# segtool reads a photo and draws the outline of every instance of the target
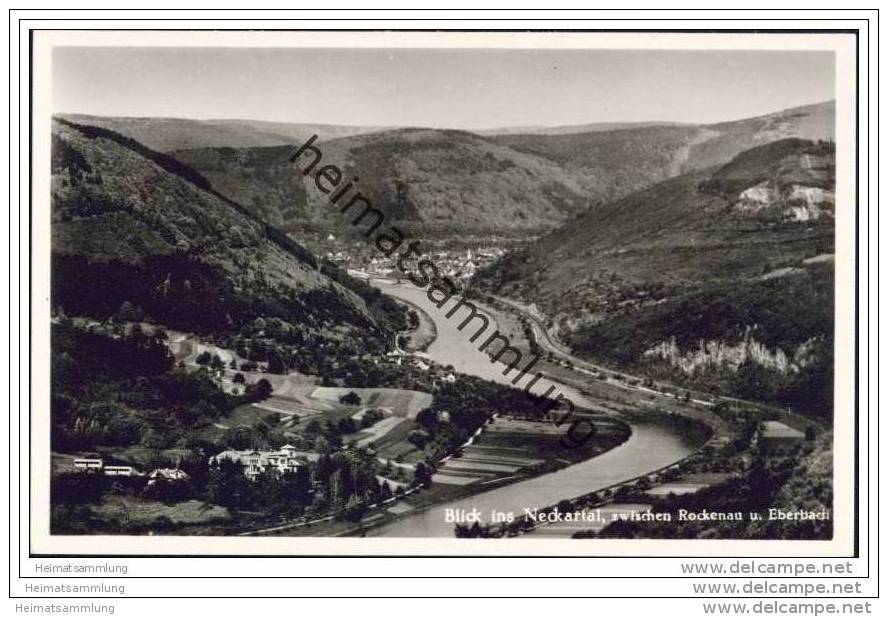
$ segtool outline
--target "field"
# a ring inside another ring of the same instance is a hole
[[[412,464],[425,458],[424,453],[406,440],[410,432],[419,426],[412,420],[403,418],[372,445],[379,457],[399,463]]]
[[[220,428],[251,427],[261,422],[270,420],[274,418],[276,414],[260,405],[252,404],[254,405],[244,405],[236,408],[226,417],[221,420],[215,425]]]
[[[735,474],[725,473],[692,473],[673,481],[658,485],[646,491],[646,494],[657,497],[666,497],[672,494],[676,495],[691,494],[708,487],[725,482],[735,476]]]
[[[159,517],[164,517],[173,523],[190,525],[222,522],[231,518],[226,508],[194,500],[168,505],[155,501],[126,496],[106,496],[99,505],[93,507],[92,511],[95,516],[110,521],[116,521],[121,524],[137,525],[154,523]]]
[[[322,404],[337,405],[340,398],[353,391],[361,398],[360,410],[351,416],[356,419],[360,419],[366,409],[373,408],[382,411],[386,416],[375,424],[347,437],[347,440],[360,447],[373,447],[381,459],[389,460],[395,463],[412,464],[424,458],[424,453],[405,440],[409,433],[418,427],[413,420],[420,411],[432,404],[432,395],[422,392],[385,388],[350,388],[318,387],[311,392],[312,400]]]
[[[427,393],[389,388],[352,388],[319,386],[317,377],[291,372],[285,375],[262,372],[244,372],[244,377],[249,385],[265,378],[271,385],[274,393],[263,401],[239,407],[201,431],[204,437],[214,439],[235,428],[249,428],[264,422],[276,426],[286,438],[299,436],[310,421],[335,422],[348,416],[359,422],[365,410],[372,408],[382,411],[385,417],[371,426],[342,437],[345,441],[360,447],[374,447],[382,458],[397,463],[411,464],[424,458],[423,453],[407,442],[406,438],[416,425],[412,418],[432,403],[432,395]],[[191,335],[170,331],[169,345],[177,359],[195,367],[196,356],[205,351],[219,356],[226,365],[233,359],[239,362],[245,361],[230,350],[201,342]],[[238,386],[231,381],[238,370],[224,368],[218,373],[221,386],[228,391]],[[341,397],[353,392],[361,399],[359,405],[340,404]]]
[[[437,337],[437,329],[431,317],[421,308],[409,301],[399,298],[398,301],[410,307],[417,316],[418,320],[417,327],[409,331],[405,336],[407,340],[404,346],[409,352],[424,352],[428,347]]]

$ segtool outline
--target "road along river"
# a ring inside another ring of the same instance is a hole
[[[702,438],[681,435],[673,428],[655,423],[630,423],[633,433],[627,441],[597,457],[575,464],[553,473],[546,474],[453,502],[437,505],[374,530],[367,535],[398,537],[453,537],[454,524],[445,519],[446,509],[480,510],[484,517],[492,510],[515,513],[516,517],[524,514],[524,508],[544,507],[552,505],[563,499],[577,497],[667,466],[689,455],[703,444]],[[374,279],[369,282],[388,295],[408,301],[422,308],[433,319],[439,335],[426,352],[431,359],[442,365],[451,365],[459,372],[511,385],[511,377],[502,376],[504,365],[491,363],[490,358],[477,348],[487,335],[472,342],[468,339],[474,331],[472,323],[461,331],[456,328],[462,320],[465,308],[449,319],[445,315],[457,300],[439,308],[428,299],[424,291],[408,283],[400,284],[380,279]],[[598,407],[595,402],[569,386],[542,379],[533,388],[534,393],[544,393],[551,383],[578,406]]]

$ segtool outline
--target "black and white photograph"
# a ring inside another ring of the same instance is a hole
[[[217,540],[226,551],[328,554],[396,553],[581,554],[651,550],[649,540],[692,540],[693,551],[708,553],[739,539],[770,552],[831,553],[852,543],[855,440],[855,101],[853,38],[845,34],[744,34],[447,33],[149,32],[36,38],[33,224],[45,230],[34,244],[36,313],[32,311],[39,394],[31,413],[32,511],[45,546],[79,546],[79,552],[181,553]]]

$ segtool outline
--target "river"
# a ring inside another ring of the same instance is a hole
[[[666,466],[685,457],[702,445],[702,439],[680,435],[673,428],[655,423],[631,423],[632,436],[621,445],[599,456],[570,466],[556,472],[536,477],[453,502],[437,505],[377,529],[368,534],[395,537],[453,537],[453,523],[445,521],[445,508],[470,510],[476,507],[485,517],[492,510],[522,514],[524,508],[545,507],[564,499],[582,495]],[[473,343],[469,341],[473,325],[460,332],[456,326],[461,320],[462,311],[449,320],[445,314],[453,304],[437,308],[427,297],[424,291],[412,285],[376,279],[369,281],[386,294],[412,302],[425,310],[435,323],[439,335],[427,350],[428,357],[443,365],[452,365],[457,371],[508,384],[511,378],[502,375],[503,365],[491,363],[489,357],[477,349],[483,337]],[[544,393],[551,383],[578,406],[597,407],[595,402],[569,386],[541,379],[532,391]]]

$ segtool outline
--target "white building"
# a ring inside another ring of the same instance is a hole
[[[243,450],[228,450],[221,452],[210,459],[210,464],[228,460],[244,464],[244,472],[247,477],[254,479],[270,468],[280,473],[295,471],[301,464],[297,457],[298,450],[293,446],[288,444],[277,451]]]

